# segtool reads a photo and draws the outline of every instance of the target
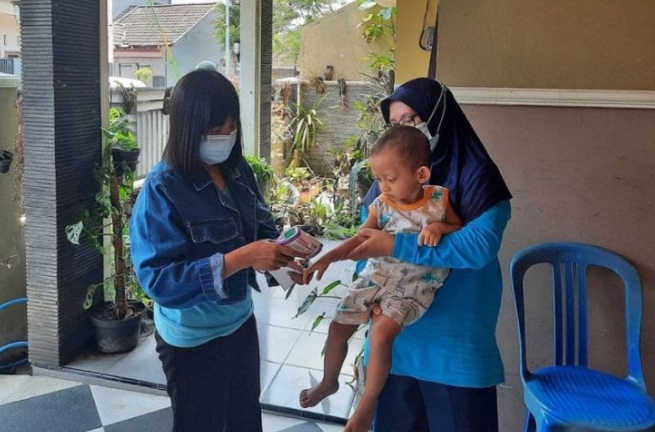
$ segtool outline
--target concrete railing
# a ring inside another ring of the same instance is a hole
[[[128,89],[128,93],[133,91],[135,96],[131,98],[135,104],[133,111],[136,118],[135,128],[134,132],[141,152],[136,174],[137,179],[143,178],[154,165],[161,159],[167,139],[168,129],[168,116],[163,113],[164,89],[139,88],[137,89]],[[122,89],[111,89],[111,106],[124,107],[124,95]]]

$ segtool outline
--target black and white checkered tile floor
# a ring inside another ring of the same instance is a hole
[[[83,384],[45,377],[19,375],[15,376],[0,376],[0,429],[4,432],[152,432],[163,432],[171,430],[172,418],[169,399],[167,397]],[[264,432],[334,432],[341,431],[343,427],[276,415],[264,412],[263,416]]]

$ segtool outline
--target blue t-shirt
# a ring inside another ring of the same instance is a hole
[[[417,242],[418,233],[396,235],[393,256],[402,260],[416,264],[451,269],[450,275],[437,293],[431,306],[423,317],[403,330],[394,342],[392,356],[392,374],[417,378],[421,380],[463,387],[483,388],[496,385],[504,381],[504,370],[495,334],[502,296],[502,279],[500,266],[497,256],[505,228],[511,216],[510,201],[503,201],[489,209],[458,231],[443,237],[438,247],[418,247]],[[365,361],[368,361],[368,340],[365,351]]]

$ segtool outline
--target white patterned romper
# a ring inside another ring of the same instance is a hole
[[[356,325],[368,322],[373,306],[377,304],[382,308],[382,314],[391,318],[403,328],[417,320],[424,314],[433,301],[436,289],[440,287],[449,273],[449,269],[427,267],[410,264],[392,257],[379,257],[369,259],[365,268],[361,273],[360,278],[353,282],[348,293],[339,303],[334,321],[344,324]],[[434,222],[445,222],[448,199],[448,189],[438,186],[424,186],[424,197],[417,202],[409,205],[402,205],[394,203],[380,195],[369,207],[370,214],[377,218],[379,229],[390,234],[407,233],[419,233],[423,228]]]

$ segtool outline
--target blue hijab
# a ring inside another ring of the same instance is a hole
[[[451,92],[437,81],[427,78],[416,78],[398,87],[392,95],[382,101],[381,110],[385,121],[389,123],[389,108],[392,101],[400,101],[411,107],[424,121],[428,121],[428,128],[433,136],[440,135],[431,156],[431,173],[430,184],[443,186],[449,189],[451,202],[455,211],[462,219],[465,224],[474,219],[499,202],[513,198],[499,170],[489,155]],[[364,199],[364,204],[367,208],[380,193],[379,186],[376,181],[371,187]]]

